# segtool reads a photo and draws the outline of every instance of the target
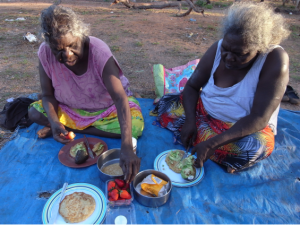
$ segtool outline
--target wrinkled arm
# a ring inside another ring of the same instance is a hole
[[[58,107],[58,103],[54,96],[54,88],[53,88],[51,79],[49,78],[44,70],[43,66],[42,65],[40,61],[39,64],[39,68],[40,80],[42,92],[42,99],[43,107],[45,111],[47,114],[49,122],[55,122],[59,121],[57,115]]]
[[[191,77],[186,84],[183,93],[183,105],[185,112],[186,120],[181,132],[181,141],[186,149],[189,145],[191,139],[194,140],[197,134],[196,121],[196,108],[197,102],[199,98],[199,92],[202,87],[208,82],[213,65],[214,60],[218,44],[216,41],[207,51],[201,59],[198,65]]]
[[[140,167],[140,159],[134,154],[132,144],[132,123],[130,109],[127,96],[120,80],[119,75],[119,69],[115,62],[114,58],[112,56],[107,62],[104,68],[102,77],[105,85],[116,107],[117,111],[118,118],[121,130],[121,142],[122,140],[121,149],[121,161],[120,163],[124,173],[126,181],[131,182],[135,176],[138,172]]]
[[[53,138],[57,141],[66,144],[72,141],[67,139],[63,136],[68,134],[68,132],[65,128],[59,121],[57,111],[58,113],[58,103],[54,96],[54,88],[53,88],[51,79],[48,77],[40,61],[39,64],[39,68],[40,80],[42,92],[42,99],[43,107],[48,117],[49,122],[52,130],[53,136]]]
[[[195,122],[196,110],[196,105],[199,97],[199,93],[200,89],[201,88],[208,82],[213,65],[214,60],[218,44],[218,42],[215,42],[207,51],[201,59],[190,79],[188,81],[184,89],[183,94],[183,104],[185,111],[186,116],[186,120],[189,121]]]

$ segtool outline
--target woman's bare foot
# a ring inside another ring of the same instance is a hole
[[[37,132],[38,136],[38,138],[44,138],[48,137],[52,135],[52,131],[50,127],[45,127],[43,128]]]
[[[136,92],[135,94],[134,92],[134,97],[137,98],[142,98],[140,94]]]
[[[227,172],[230,173],[234,173],[235,171],[235,169],[234,169],[229,166],[227,166]]]

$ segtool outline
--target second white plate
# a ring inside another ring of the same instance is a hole
[[[176,149],[171,149],[173,150],[168,150],[163,152],[157,156],[154,162],[154,169],[161,172],[166,174],[171,180],[173,185],[177,187],[190,187],[198,184],[199,183],[200,183],[204,176],[204,168],[196,168],[196,176],[194,180],[190,181],[184,180],[181,175],[180,173],[176,173],[172,170],[169,167],[165,161],[167,154],[171,151],[178,150]]]

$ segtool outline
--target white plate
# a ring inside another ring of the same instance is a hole
[[[105,218],[106,210],[106,206],[107,204],[105,196],[101,190],[95,186],[90,184],[84,183],[76,183],[68,186],[65,192],[65,196],[66,196],[75,192],[83,192],[90,195],[95,199],[96,205],[95,209],[92,215],[84,221],[75,224],[98,224],[102,223]],[[58,210],[59,206],[59,204],[60,194],[62,189],[61,189],[57,191],[49,198],[44,207],[42,215],[43,224],[49,224],[50,219],[54,211]],[[67,224],[61,215],[60,216],[59,212],[56,220],[56,224]]]
[[[180,173],[176,173],[172,170],[169,167],[165,161],[167,154],[171,151],[178,150],[176,149],[171,149],[173,150],[168,150],[163,152],[157,156],[154,162],[154,169],[161,172],[166,174],[171,180],[172,181],[172,185],[178,187],[188,187],[193,186],[199,183],[203,179],[204,175],[204,168],[196,168],[196,176],[194,180],[190,181],[184,180],[181,175]]]

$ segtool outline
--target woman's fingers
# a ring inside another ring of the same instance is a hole
[[[127,175],[125,180],[128,184],[131,180],[132,174],[132,171],[133,163],[129,161],[127,164]]]
[[[61,125],[60,127],[59,125],[59,132],[65,136],[69,133],[68,132],[62,124]]]
[[[124,161],[120,161],[120,166],[122,169],[124,176],[124,180],[128,179],[127,178],[127,169],[125,164]]]
[[[194,155],[196,153],[197,149],[195,146],[191,151],[191,154]]]
[[[132,165],[132,172],[131,176],[129,180],[129,183],[132,182],[137,173],[136,170],[137,165],[134,163]]]
[[[187,148],[187,139],[185,135],[183,134],[181,134],[181,141],[184,147]]]
[[[197,157],[197,158],[194,163],[194,166],[198,168],[204,167],[203,166],[203,161]]]
[[[199,159],[198,156],[194,162],[194,166],[198,168],[200,167],[199,164]]]
[[[124,179],[127,183],[133,181],[134,178],[139,171],[140,165],[140,159],[132,152],[130,152],[126,154],[123,154],[121,151],[121,157],[120,165],[123,171],[124,175]]]
[[[135,160],[130,160],[129,162],[125,163],[123,163],[123,167],[121,167],[123,171],[124,175],[124,180],[129,183],[133,181],[134,177],[136,176],[139,171],[140,166],[140,162]]]
[[[192,139],[193,144],[196,140],[197,136],[197,130],[196,130],[193,135],[192,138]]]
[[[63,144],[66,144],[72,141],[74,140],[67,139],[64,137],[65,136],[60,133],[60,134],[55,133],[57,134],[53,134],[53,138],[57,141]]]
[[[66,144],[74,140],[66,139],[65,137],[68,133],[69,132],[65,129],[64,125],[59,122],[58,122],[56,123],[51,124],[51,128],[53,133],[53,138],[57,141],[61,143]]]

